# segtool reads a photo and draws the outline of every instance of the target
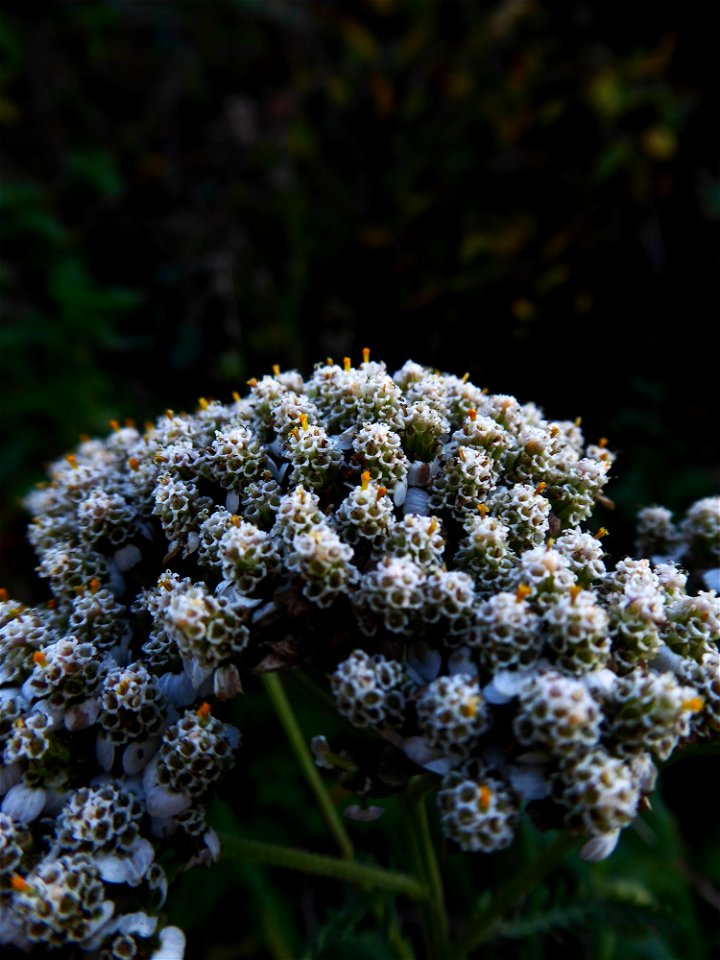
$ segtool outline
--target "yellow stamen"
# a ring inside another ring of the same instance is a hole
[[[112,430],[116,432],[120,430],[120,425],[117,419],[111,419],[108,423]]]
[[[121,696],[125,694],[129,688],[130,682],[126,677],[122,677],[124,678],[118,683],[117,687],[117,691]]]
[[[480,698],[476,696],[464,702],[460,709],[462,715],[467,718],[473,719],[477,715],[480,702]]]
[[[272,365],[272,372],[275,377],[279,376],[281,371],[280,365],[276,363]]]
[[[428,526],[428,533],[433,534],[437,529],[438,525],[436,517],[432,517]]]
[[[79,436],[79,440],[83,443],[89,442],[91,438],[89,434],[85,433],[81,433]]]
[[[300,423],[301,428],[306,432],[308,428],[308,419],[306,414],[302,413],[299,417]]]
[[[334,362],[332,358],[327,356],[326,361],[326,365],[331,367],[334,366]]]
[[[554,438],[560,433],[560,429],[557,425],[553,425],[550,430],[550,434],[552,438]]]
[[[574,425],[579,428],[582,424],[582,417],[577,417],[574,422]]]
[[[234,401],[236,403],[240,401],[240,395],[238,391],[233,391],[232,393],[232,397]]]
[[[73,469],[77,469],[78,465],[77,457],[73,454],[68,454],[65,458],[70,465]]]
[[[459,447],[457,453],[458,458],[463,462],[465,462],[465,453],[462,447]]]
[[[251,387],[252,388],[256,387],[258,382],[256,378],[253,377],[246,381],[247,385]]]
[[[467,372],[462,376],[461,380],[464,384],[465,383],[469,380],[469,372]]]
[[[345,371],[350,371],[351,367],[351,361],[350,357],[344,357],[343,360],[343,367]]]
[[[483,519],[485,518],[489,511],[489,507],[484,503],[477,503],[477,509]]]
[[[37,665],[41,667],[46,666],[47,660],[46,655],[41,651],[39,650],[34,652],[33,657],[33,662]]]
[[[571,599],[571,605],[574,605],[578,595],[582,592],[582,587],[575,585],[570,587],[569,591]]]
[[[520,603],[528,596],[532,593],[532,588],[526,584],[522,583],[517,587],[515,595],[516,602]]]
[[[695,696],[686,700],[682,703],[682,710],[693,712],[698,712],[702,710],[705,702],[703,698],[699,696]]]
[[[366,347],[365,346],[362,350],[363,361],[365,364],[369,363],[370,357],[370,349]]]
[[[547,482],[542,481],[538,483],[538,484],[534,492],[537,495],[542,493],[548,486]]]
[[[485,812],[489,809],[493,794],[490,788],[483,784],[479,789],[479,796],[478,805],[481,811]]]
[[[237,515],[232,515],[230,518],[230,524],[235,527],[239,527],[241,522],[241,518]]]
[[[607,446],[608,440],[606,437],[601,437],[598,442],[598,447],[603,448]]]
[[[10,883],[13,890],[17,892],[27,892],[30,888],[30,887],[26,880],[20,874],[14,873],[11,877]]]
[[[361,475],[361,489],[366,490],[370,482],[371,476],[370,471],[365,470]]]
[[[609,531],[604,527],[600,527],[596,533],[595,533],[594,537],[599,540],[603,538],[609,534]]]
[[[174,417],[175,413],[172,409],[168,408],[165,412],[166,417],[170,420]]]
[[[201,410],[207,410],[209,405],[208,400],[204,397],[198,397],[198,404]]]
[[[546,543],[546,549],[549,550],[553,547],[555,542],[555,538],[548,538],[548,539]]]
[[[144,424],[144,428],[147,433],[151,433],[155,431],[155,426],[153,422],[148,420]]]

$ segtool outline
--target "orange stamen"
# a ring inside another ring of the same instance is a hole
[[[130,469],[135,472],[139,469],[140,463],[138,459],[134,457],[130,457],[127,462]]]
[[[477,410],[472,408],[471,407],[468,411],[468,417],[471,421],[475,422],[477,415]]]
[[[345,371],[350,371],[351,367],[351,358],[349,357],[344,357],[343,360],[343,367]]]
[[[110,419],[108,423],[112,430],[116,432],[120,430],[120,426],[119,421],[115,419]]]
[[[483,519],[485,518],[489,511],[489,507],[484,503],[477,503],[477,509]]]
[[[603,538],[609,534],[609,531],[604,527],[600,527],[596,533],[595,533],[594,537],[599,540]]]
[[[682,704],[682,709],[691,712],[698,712],[702,710],[704,706],[704,700],[701,696],[696,696],[686,700]]]
[[[15,873],[11,877],[10,883],[13,890],[17,892],[27,892],[30,888],[26,880],[20,874]]]
[[[41,667],[46,666],[47,660],[46,655],[41,651],[39,650],[34,652],[33,657],[33,662],[37,665]]]
[[[532,589],[529,585],[521,583],[517,588],[515,594],[516,598],[516,602],[520,603],[528,596],[532,593]]]
[[[370,356],[370,349],[366,347],[362,349],[363,362],[367,364],[369,362]]]
[[[479,789],[479,799],[478,804],[481,811],[485,812],[489,809],[492,798],[492,792],[490,788],[483,784]]]
[[[196,712],[196,716],[202,721],[207,721],[211,714],[211,705],[207,702],[203,702]]]

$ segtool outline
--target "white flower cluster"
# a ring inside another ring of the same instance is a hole
[[[339,712],[353,724],[380,734],[385,784],[401,784],[388,773],[387,750],[446,777],[438,794],[444,832],[460,849],[490,851],[510,843],[524,803],[552,809],[557,820],[590,838],[589,856],[605,855],[652,787],[652,766],[689,738],[715,735],[720,727],[718,600],[712,590],[692,594],[674,561],[701,555],[706,568],[717,554],[718,503],[701,500],[677,529],[661,511],[641,517],[643,544],[661,542],[663,557],[606,566],[600,537],[582,529],[601,495],[613,458],[604,441],[586,445],[578,422],[551,421],[535,406],[409,362],[392,376],[366,352],[361,365],[320,363],[309,378],[276,369],[227,404],[202,399],[194,414],[170,412],[143,430],[117,424],[106,440],[88,440],[50,469],[50,479],[29,495],[30,537],[53,599],[33,610],[4,597],[0,603],[0,943],[26,949],[77,945],[100,956],[181,956],[183,936],[173,928],[158,929],[156,914],[166,886],[157,859],[166,841],[194,863],[217,856],[217,838],[205,826],[203,801],[231,765],[238,732],[215,717],[224,702],[241,692],[244,675],[303,663],[330,676]]]

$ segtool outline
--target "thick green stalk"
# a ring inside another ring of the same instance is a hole
[[[353,847],[342,820],[315,765],[304,735],[300,728],[279,677],[275,672],[262,675],[262,681],[292,746],[303,773],[318,802],[324,819],[337,844],[342,856],[349,861],[353,858]]]
[[[499,890],[488,908],[472,920],[468,927],[462,935],[451,947],[450,955],[454,958],[462,958],[481,944],[493,931],[497,923],[507,912],[513,906],[524,897],[564,860],[569,851],[579,843],[578,838],[566,833],[561,833],[553,843],[543,852],[542,856],[528,863],[503,887]]]
[[[224,857],[229,860],[249,861],[337,879],[373,888],[387,890],[418,900],[428,899],[430,891],[414,877],[382,868],[268,843],[241,838],[231,834],[221,834],[220,839]]]

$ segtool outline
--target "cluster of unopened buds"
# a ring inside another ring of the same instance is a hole
[[[586,445],[578,422],[549,421],[539,408],[409,362],[392,376],[366,352],[361,365],[320,363],[309,378],[276,369],[229,403],[201,400],[194,414],[168,413],[142,430],[118,423],[106,440],[84,440],[27,499],[31,539],[52,599],[32,608],[3,596],[0,610],[0,945],[22,950],[82,947],[90,958],[181,958],[184,934],[160,922],[168,877],[161,863],[210,864],[220,854],[218,838],[206,822],[205,805],[232,764],[240,733],[218,717],[255,672],[301,667],[330,686],[349,733],[338,744],[314,737],[315,758],[361,798],[351,815],[372,817],[371,797],[400,790],[414,773],[434,775],[443,834],[459,851],[490,852],[509,845],[524,812],[540,827],[565,829],[585,838],[585,857],[606,857],[653,791],[657,764],[687,741],[717,736],[720,725],[719,600],[708,586],[720,565],[720,499],[697,502],[677,526],[660,506],[640,513],[638,558],[607,564],[600,530],[585,530],[614,459],[604,440]]]

